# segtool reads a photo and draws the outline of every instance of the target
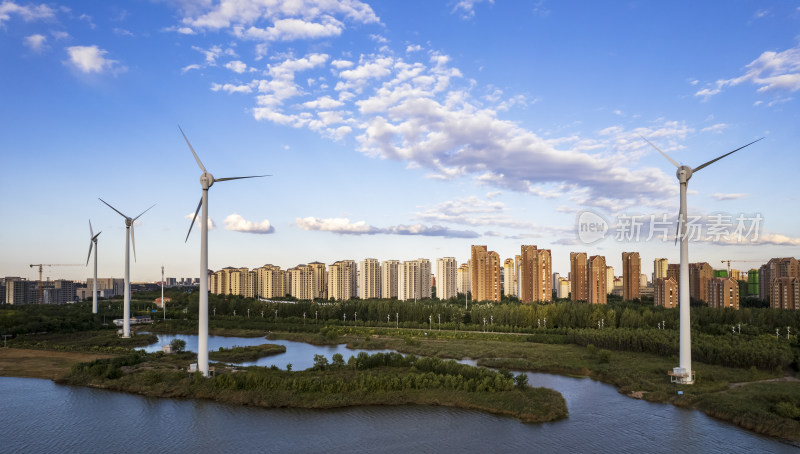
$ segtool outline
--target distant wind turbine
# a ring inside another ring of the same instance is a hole
[[[112,206],[103,200],[98,199],[119,214],[125,219],[126,229],[125,263],[124,286],[124,313],[123,338],[130,338],[130,273],[129,258],[130,244],[132,243],[133,246],[134,260],[136,260],[134,229],[134,222],[145,213],[155,206],[155,204],[144,211],[134,218],[128,217]]]
[[[208,189],[216,182],[249,178],[263,177],[271,175],[263,175],[239,177],[215,178],[207,171],[179,125],[180,130],[196,161],[203,173],[200,178],[201,187],[203,192],[185,240],[187,241],[194,223],[201,208],[202,212],[200,225],[201,231],[200,276],[199,311],[198,346],[198,361],[197,368],[205,377],[209,376],[208,352]]]
[[[93,285],[92,300],[93,300],[92,313],[96,314],[98,310],[97,293],[97,245],[98,237],[101,232],[99,232],[95,235],[93,232],[91,221],[89,221],[90,229],[90,246],[86,264],[88,267],[89,260],[91,256],[93,245],[95,254],[94,263]]]
[[[679,384],[693,384],[694,380],[691,365],[690,306],[688,240],[686,233],[687,209],[687,192],[688,182],[694,173],[729,155],[763,139],[763,137],[709,161],[694,168],[684,165],[680,165],[665,153],[644,137],[639,136],[659,152],[677,168],[676,175],[680,185],[680,209],[678,223],[680,246],[680,267],[679,290],[680,325],[679,356],[679,367],[674,368],[672,373]]]

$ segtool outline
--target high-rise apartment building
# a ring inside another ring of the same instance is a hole
[[[559,281],[557,289],[557,298],[564,299],[569,297],[570,289],[570,281],[566,278],[559,278]]]
[[[327,272],[326,265],[323,263],[315,261],[308,264],[311,270],[312,275],[311,278],[311,299],[314,300],[316,299],[327,300]]]
[[[654,284],[654,306],[662,306],[668,308],[673,308],[678,307],[679,300],[678,291],[678,285],[673,278],[669,277],[670,278],[657,278]]]
[[[437,298],[444,300],[452,298],[457,296],[457,260],[453,257],[446,257],[442,258],[438,258],[436,262],[436,294]]]
[[[380,264],[378,260],[373,258],[367,258],[361,262],[361,267],[359,277],[359,286],[360,297],[363,299],[374,299],[381,298],[381,279]]]
[[[268,264],[254,270],[257,276],[257,296],[265,299],[285,297],[287,293],[291,293],[291,290],[287,291],[285,284],[285,271],[280,269],[280,267]]]
[[[780,277],[773,279],[770,288],[770,307],[776,309],[783,309],[800,310],[800,279],[794,277]]]
[[[680,265],[678,264],[669,264],[667,268],[667,278],[672,278],[676,283],[676,284],[680,285]]]
[[[759,298],[766,300],[771,297],[772,291],[772,283],[774,279],[786,277],[795,277],[800,278],[800,264],[797,259],[790,257],[773,258],[766,264],[761,266],[759,270]]]
[[[588,277],[587,273],[588,265],[588,258],[586,252],[570,252],[570,271],[571,293],[571,301],[588,301]]]
[[[340,301],[348,300],[357,296],[357,265],[355,261],[351,260],[342,260],[334,263],[328,267],[328,294],[329,298],[333,298]]]
[[[589,257],[587,266],[588,284],[588,302],[592,304],[607,304],[607,273],[605,257],[598,255]]]
[[[612,293],[614,286],[614,281],[615,277],[614,272],[614,268],[611,266],[607,265],[606,268],[606,278],[607,280],[606,289],[608,293]]]
[[[550,250],[539,249],[534,245],[522,245],[520,257],[520,300],[525,303],[552,301],[552,281],[550,280],[552,272],[552,268]]]
[[[418,260],[403,261],[398,267],[398,300],[416,300],[426,298],[430,298],[431,294],[430,279],[430,261],[427,259],[416,259]]]
[[[487,250],[486,246],[472,246],[472,292],[473,300],[478,301],[501,301],[501,279],[502,267],[499,255],[496,252]]]
[[[291,296],[299,300],[311,300],[312,280],[312,271],[310,266],[305,264],[301,264],[287,270],[290,277],[291,286],[290,287],[290,292]]]
[[[623,252],[622,255],[623,281],[623,300],[629,301],[632,300],[636,300],[640,298],[640,285],[641,263],[640,257],[638,252]]]
[[[504,279],[503,284],[503,293],[507,296],[516,296],[517,290],[518,285],[517,284],[516,267],[514,259],[509,258],[504,261],[503,268],[503,275]]]
[[[469,263],[461,264],[457,270],[457,292],[467,295],[466,294],[471,292],[471,272]]]
[[[709,297],[708,306],[715,308],[726,308],[739,309],[739,290],[738,281],[729,277],[716,277],[709,280]]]
[[[654,260],[654,267],[652,279],[653,283],[655,283],[655,280],[659,278],[668,278],[667,273],[669,264],[667,258],[658,258]]]
[[[398,267],[400,262],[397,260],[384,260],[381,265],[381,292],[382,298],[398,298]]]
[[[713,268],[706,262],[701,262],[699,263],[689,263],[690,294],[691,298],[708,303],[709,301],[709,282],[713,277]]]

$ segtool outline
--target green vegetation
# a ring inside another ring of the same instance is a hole
[[[189,360],[186,355],[172,355],[136,353],[120,357],[76,365],[61,382],[74,385],[87,385],[154,396],[200,398],[266,407],[332,408],[361,405],[397,405],[410,404],[441,405],[480,410],[514,417],[526,422],[547,422],[567,417],[566,403],[560,393],[547,389],[518,386],[511,375],[433,358],[420,358],[393,353],[369,355],[362,353],[345,363],[336,357],[331,364],[324,364],[306,371],[292,372],[270,368],[252,367],[244,369],[217,368],[216,376],[207,379],[181,371]]]
[[[262,344],[257,346],[235,347],[228,349],[224,349],[220,347],[219,351],[212,351],[209,356],[211,360],[232,363],[238,363],[255,361],[263,357],[275,355],[286,352],[286,347],[281,345],[269,344]]]

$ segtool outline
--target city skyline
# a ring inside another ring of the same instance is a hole
[[[317,8],[268,10],[255,0],[243,9],[224,9],[215,3],[162,2],[131,5],[74,5],[13,0],[0,6],[3,62],[0,148],[7,171],[0,185],[6,201],[0,236],[0,275],[39,280],[30,263],[84,263],[87,220],[105,237],[98,259],[98,276],[122,277],[124,228],[97,196],[137,213],[159,202],[137,226],[138,262],[131,264],[131,281],[157,281],[162,263],[170,275],[197,277],[197,235],[184,242],[196,201],[196,170],[178,128],[179,123],[216,177],[264,172],[274,176],[237,187],[216,187],[210,217],[209,269],[233,266],[256,268],[269,263],[288,269],[300,263],[424,258],[454,257],[459,265],[469,260],[471,244],[485,244],[503,260],[517,256],[521,244],[552,250],[552,271],[568,274],[570,251],[606,256],[607,264],[621,271],[621,252],[639,251],[645,272],[656,257],[679,262],[673,240],[580,242],[576,226],[578,214],[588,210],[612,223],[622,215],[675,216],[678,200],[671,167],[638,136],[644,136],[679,162],[698,164],[764,135],[766,139],[714,165],[716,170],[691,183],[690,215],[759,215],[763,220],[758,244],[730,245],[718,240],[692,243],[690,260],[723,269],[722,259],[758,260],[800,255],[799,218],[787,209],[797,202],[792,172],[800,163],[796,152],[800,58],[797,30],[800,4],[783,2],[723,4],[613,5],[541,3],[536,6],[486,2],[317,4]],[[86,280],[90,268],[45,268],[45,277]]]

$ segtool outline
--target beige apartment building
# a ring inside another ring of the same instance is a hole
[[[381,269],[379,261],[374,258],[368,258],[361,261],[361,267],[359,277],[359,288],[360,298],[365,299],[374,299],[381,298]]]
[[[307,264],[311,269],[312,276],[311,285],[311,299],[313,300],[317,299],[326,300],[328,299],[327,292],[327,273],[326,264],[317,261]]]
[[[496,251],[488,251],[485,245],[479,246],[473,245],[471,251],[472,258],[471,283],[473,300],[478,301],[501,301],[501,279],[502,267],[499,255]]]
[[[570,274],[569,278],[571,283],[571,301],[588,301],[588,277],[587,273],[588,265],[588,258],[586,252],[570,252]]]
[[[770,288],[770,308],[783,309],[800,310],[800,279],[794,277],[781,277],[773,279]]]
[[[290,277],[290,292],[291,296],[299,300],[312,300],[312,278],[313,274],[310,265],[302,264],[291,268],[287,271]]]
[[[519,277],[520,299],[523,303],[541,302],[552,301],[553,282],[551,278],[552,274],[552,262],[551,251],[547,249],[539,249],[534,245],[521,245]]]
[[[640,256],[638,252],[623,252],[622,255],[623,281],[623,300],[629,301],[632,300],[640,299],[640,286],[641,264]]]
[[[679,300],[678,291],[678,283],[671,277],[667,278],[656,278],[654,285],[654,306],[662,306],[668,308],[673,308],[678,307]]]
[[[416,260],[404,261],[398,266],[398,300],[417,300],[431,297],[430,277],[431,271],[430,260],[421,258]]]
[[[291,291],[287,292],[285,284],[287,273],[278,266],[267,264],[254,270],[257,277],[258,297],[267,299],[285,297],[287,293],[291,293]]]
[[[658,258],[654,260],[654,267],[652,279],[654,284],[656,279],[661,278],[668,278],[667,273],[669,265],[668,259],[664,258]]]
[[[605,256],[596,255],[589,258],[587,267],[588,281],[588,302],[592,304],[607,304],[607,273]]]
[[[516,265],[514,259],[509,258],[504,261],[503,268],[503,286],[504,294],[508,296],[517,296],[517,287],[518,287],[516,271]]]
[[[708,306],[715,308],[724,308],[739,309],[739,289],[738,282],[732,278],[718,277],[720,278],[712,278],[709,282],[709,297]]]
[[[357,296],[357,265],[355,261],[351,260],[338,261],[328,267],[328,297],[342,301],[351,299]]]
[[[399,260],[384,260],[381,265],[381,292],[382,298],[398,298],[398,274]]]
[[[457,270],[457,292],[467,295],[466,294],[471,292],[471,272],[469,263],[461,264]]]
[[[438,258],[436,262],[436,294],[437,298],[444,300],[452,298],[457,296],[457,260],[453,257],[446,257],[442,258]]]
[[[707,303],[710,301],[709,292],[709,282],[713,277],[713,269],[710,264],[703,262],[698,263],[689,263],[690,296],[696,300],[699,300]]]

